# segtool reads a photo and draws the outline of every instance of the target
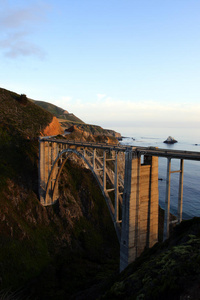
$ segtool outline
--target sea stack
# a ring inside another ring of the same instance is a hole
[[[164,143],[171,144],[177,143],[177,139],[176,141],[173,137],[169,136],[168,137],[164,142]]]

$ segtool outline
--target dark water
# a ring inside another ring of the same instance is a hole
[[[121,144],[126,144],[136,146],[152,146],[162,148],[185,150],[191,151],[200,152],[200,137],[199,130],[195,129],[191,130],[185,130],[181,129],[177,130],[170,130],[176,133],[177,136],[173,135],[176,140],[178,140],[178,143],[172,145],[168,145],[162,142],[169,136],[167,135],[172,135],[168,129],[169,134],[164,136],[163,134],[158,133],[158,130],[149,132],[146,129],[146,135],[141,135],[145,131],[143,127],[143,132],[136,130],[136,132],[131,135],[131,138],[124,138]],[[184,168],[183,191],[183,218],[187,219],[196,216],[200,217],[200,161],[194,161],[184,160]],[[159,180],[159,202],[162,208],[164,208],[166,188],[167,162],[167,158],[159,158],[159,178],[163,180]],[[173,214],[177,215],[178,200],[179,178],[179,173],[172,173],[171,178],[170,210]],[[180,160],[176,159],[172,159],[172,163],[171,168],[172,171],[180,169]]]

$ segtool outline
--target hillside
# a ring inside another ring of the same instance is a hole
[[[19,95],[13,92],[0,88],[0,126],[1,130],[10,133],[11,137],[17,135],[26,138],[38,138],[38,136],[44,134],[44,129],[52,123],[54,118],[52,114],[45,110],[40,108],[31,101],[28,100],[25,95]],[[62,130],[58,124],[56,134],[62,133]]]
[[[113,130],[104,129],[101,127],[96,125],[90,124],[86,124],[80,119],[72,113],[70,113],[67,111],[50,103],[42,101],[30,100],[39,106],[46,110],[58,118],[63,130],[67,130],[69,128],[74,125],[79,129],[93,135],[101,135],[110,136],[117,137],[115,138],[121,137],[121,134],[116,132]]]
[[[15,299],[65,299],[76,293],[100,282],[118,269],[118,257],[119,247],[111,219],[100,190],[91,173],[76,159],[72,159],[67,162],[60,181],[60,199],[55,205],[48,207],[41,206],[38,197],[38,135],[52,132],[52,124],[55,125],[54,116],[30,101],[25,97],[0,88],[0,289],[3,295],[11,292],[19,291]]]
[[[82,120],[77,117],[72,113],[69,113],[68,111],[54,105],[50,103],[43,101],[32,100],[34,103],[48,111],[52,114],[58,118],[63,120],[65,122],[76,124],[75,123],[81,124],[84,123]]]

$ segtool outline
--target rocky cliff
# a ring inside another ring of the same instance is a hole
[[[65,130],[67,132],[71,132],[71,129],[74,128],[79,130],[82,131],[86,132],[91,135],[96,136],[105,136],[109,137],[120,138],[121,136],[121,134],[113,130],[105,129],[104,129],[101,127],[96,125],[84,124],[76,124],[70,127],[68,126],[69,124],[67,123],[67,127],[65,122],[64,124],[61,120],[61,125]]]
[[[44,128],[43,132],[41,132],[41,135],[48,136],[63,134],[64,132],[60,125],[60,124],[57,118],[55,117],[54,116],[50,124]]]

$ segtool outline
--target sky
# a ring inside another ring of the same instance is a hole
[[[127,128],[144,127],[160,127],[200,128],[200,0],[53,0],[0,0],[0,87],[22,94],[26,94],[29,98],[49,102],[73,113],[87,123],[99,125],[105,128],[116,129],[124,135]]]

